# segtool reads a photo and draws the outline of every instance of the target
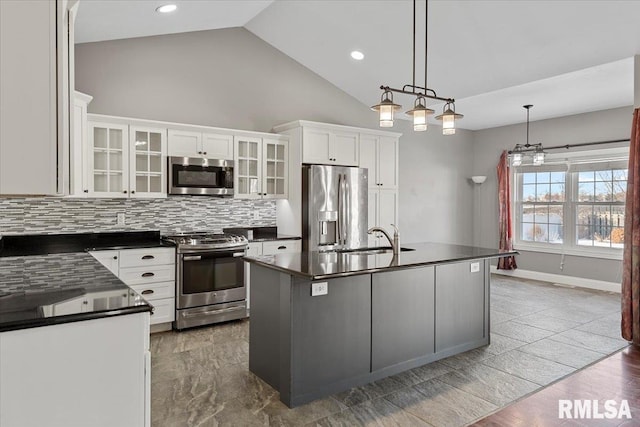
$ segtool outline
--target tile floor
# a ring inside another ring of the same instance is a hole
[[[619,294],[554,286],[546,283],[514,279],[493,275],[491,286],[491,345],[455,356],[292,409],[281,403],[277,392],[248,371],[248,321],[240,321],[178,333],[169,331],[151,336],[152,368],[152,423],[153,427],[212,426],[346,426],[369,425],[394,426],[461,426],[482,418],[498,409],[614,352],[628,344],[619,337]]]

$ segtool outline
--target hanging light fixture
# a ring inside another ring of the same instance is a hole
[[[526,133],[526,144],[516,144],[513,150],[509,151],[509,154],[511,158],[511,165],[516,167],[522,164],[524,156],[531,154],[533,165],[538,166],[544,164],[545,154],[542,143],[534,144],[529,144],[529,110],[534,106],[529,104],[522,107],[527,110]]]
[[[381,97],[381,103],[371,107],[374,110],[379,111],[379,115],[380,127],[393,127],[394,113],[395,111],[401,108],[401,105],[393,103],[393,93],[390,91],[384,91]]]
[[[434,110],[430,109],[426,107],[426,99],[422,96],[418,96],[415,101],[414,108],[411,110],[406,112],[407,115],[413,116],[413,123],[414,131],[426,131],[428,126],[427,123],[427,117],[432,114],[434,114]]]
[[[448,102],[443,106],[443,113],[435,117],[436,120],[441,120],[442,122],[443,135],[451,135],[455,134],[455,119],[459,119],[464,116],[455,112],[455,104]]]
[[[393,92],[417,96],[412,110],[406,112],[406,114],[413,117],[414,131],[423,131],[427,130],[427,120],[428,116],[434,113],[434,110],[427,108],[426,99],[432,99],[446,102],[443,111],[443,114],[434,118],[443,121],[443,135],[448,135],[455,134],[455,118],[460,119],[464,115],[455,113],[455,100],[452,98],[439,97],[433,89],[429,89],[427,85],[428,29],[428,0],[425,0],[425,30],[424,77],[424,87],[417,86],[415,77],[416,67],[416,0],[413,0],[413,80],[411,85],[404,85],[402,89],[392,88],[383,84],[379,87],[383,92],[380,104],[372,106],[372,110],[379,112],[380,122],[381,127],[393,127],[393,113],[402,106],[393,103],[392,91]]]

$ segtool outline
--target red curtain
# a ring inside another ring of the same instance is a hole
[[[512,228],[510,178],[508,152],[504,150],[497,167],[498,189],[499,215],[499,249],[504,250],[513,250],[513,233]],[[497,269],[512,270],[517,268],[515,256],[499,257]]]
[[[628,171],[624,231],[623,269],[621,294],[622,302],[622,318],[621,327],[622,337],[636,345],[640,345],[640,107],[634,111],[631,135]]]

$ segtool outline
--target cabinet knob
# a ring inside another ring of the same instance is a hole
[[[117,256],[113,256],[113,259],[116,260],[119,258]]]
[[[83,190],[84,193],[88,193],[88,190],[84,189],[86,190]]]
[[[202,151],[198,151],[198,154],[203,154]]]
[[[126,194],[127,194],[127,190],[124,190],[123,193]]]
[[[203,155],[207,155],[207,152],[203,152]]]
[[[131,194],[135,194],[135,190],[133,190],[132,189]]]

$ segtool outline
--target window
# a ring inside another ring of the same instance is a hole
[[[624,239],[624,219],[627,173],[627,160],[618,157],[613,159],[574,157],[559,159],[553,159],[541,166],[524,166],[512,168],[514,184],[513,211],[515,218],[515,246],[523,249],[584,255],[620,257]],[[600,150],[607,153],[613,150]],[[620,153],[619,148],[613,152]]]
[[[627,173],[627,169],[602,169],[593,171],[578,172],[577,213],[576,219],[577,233],[577,244],[581,246],[589,246],[623,248],[624,219]]]

